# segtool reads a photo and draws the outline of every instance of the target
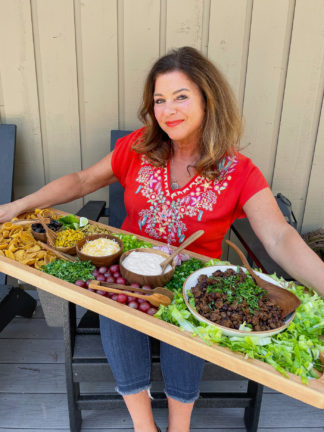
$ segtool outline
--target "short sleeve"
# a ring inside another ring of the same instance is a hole
[[[265,188],[269,188],[269,184],[260,170],[256,165],[254,165],[250,159],[246,158],[245,163],[246,161],[245,172],[245,178],[242,183],[237,210],[238,214],[235,216],[239,218],[246,217],[243,207],[248,200],[254,195],[258,192]]]
[[[114,174],[118,179],[122,186],[125,188],[125,184],[128,172],[132,167],[134,160],[134,155],[139,155],[133,151],[132,148],[133,145],[136,141],[143,133],[144,128],[140,129],[135,131],[128,135],[117,140],[115,148],[113,151],[111,162],[112,169]]]

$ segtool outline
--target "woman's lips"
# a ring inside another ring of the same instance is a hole
[[[176,120],[174,121],[167,121],[166,124],[168,127],[174,127],[178,125],[184,121],[182,120]]]

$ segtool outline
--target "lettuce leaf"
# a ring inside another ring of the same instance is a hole
[[[288,377],[287,372],[300,376],[303,383],[307,385],[309,378],[318,378],[322,368],[319,358],[320,351],[324,354],[324,343],[320,338],[324,333],[324,301],[318,294],[292,282],[287,282],[275,275],[271,275],[275,280],[279,280],[285,284],[288,290],[292,291],[302,302],[298,308],[294,320],[285,331],[271,337],[258,338],[249,333],[243,338],[225,336],[218,327],[199,322],[190,312],[187,308],[181,292],[181,280],[178,287],[172,286],[174,297],[171,305],[167,307],[161,306],[155,316],[160,319],[175,325],[199,337],[209,345],[216,343],[233,351],[240,352],[248,358],[254,358],[272,365],[278,371]],[[210,266],[221,263],[210,260]]]

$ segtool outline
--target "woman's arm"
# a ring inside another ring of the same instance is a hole
[[[72,201],[73,200],[84,196],[107,185],[117,181],[117,178],[114,176],[111,165],[111,160],[112,152],[101,160],[87,169],[64,176],[49,183],[37,191],[13,202],[0,206],[0,223],[7,221],[24,212],[36,208],[43,208]]]
[[[248,218],[253,230],[264,246],[266,250],[273,260],[277,262],[284,270],[301,283],[316,290],[324,298],[324,263],[307,245],[294,228],[287,223],[278,206],[270,189],[267,188],[260,191],[249,199],[245,204],[243,208]]]

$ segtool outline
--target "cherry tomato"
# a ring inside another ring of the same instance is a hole
[[[125,304],[127,301],[127,297],[128,299],[127,295],[123,294],[118,294],[117,302],[118,301],[120,303]]]
[[[141,303],[139,306],[139,310],[144,311],[142,312],[147,312],[150,307],[151,307],[149,303],[145,301],[146,302]]]

